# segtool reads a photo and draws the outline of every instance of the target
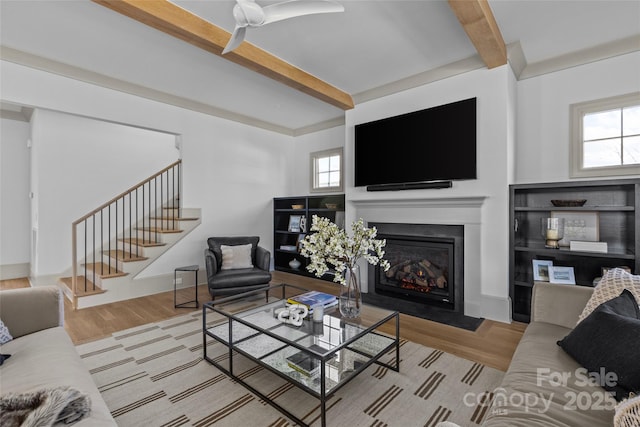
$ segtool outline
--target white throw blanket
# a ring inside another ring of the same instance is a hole
[[[58,387],[27,393],[12,393],[0,396],[0,426],[7,427],[40,427],[51,426],[58,422],[62,422],[66,424],[74,423],[90,412],[91,402],[88,396],[73,388],[67,387]]]

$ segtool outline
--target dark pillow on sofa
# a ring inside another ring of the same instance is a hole
[[[614,393],[614,397],[619,401],[627,397],[630,392],[640,392],[640,310],[633,295],[626,288],[621,295],[598,306],[592,313],[576,326],[573,331],[557,343],[579,363],[589,371],[599,375],[595,379],[600,379],[599,384],[605,389]],[[602,368],[606,374],[602,377]]]
[[[4,362],[4,361],[11,357],[11,355],[9,354],[0,354],[0,367]]]

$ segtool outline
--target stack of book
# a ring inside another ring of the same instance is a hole
[[[302,352],[298,352],[291,356],[287,357],[288,366],[304,375],[309,376],[313,376],[319,371],[320,367],[320,360],[312,358],[310,354]]]
[[[287,360],[288,366],[306,376],[312,377],[318,373],[320,369],[321,360],[315,357],[311,353],[300,351],[286,358]],[[328,349],[326,349],[314,344],[309,347],[309,348],[321,353],[326,353]]]
[[[338,304],[338,300],[336,296],[317,291],[312,291],[291,297],[287,301],[288,304],[300,304],[305,305],[308,309],[311,314],[313,311],[313,307],[318,305],[322,305],[326,309],[334,306]]]

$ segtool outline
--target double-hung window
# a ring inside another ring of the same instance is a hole
[[[626,175],[633,174],[640,174],[640,93],[631,94],[571,105],[572,125],[571,176],[576,177]]]
[[[323,192],[342,191],[343,187],[343,152],[342,148],[333,149],[311,153],[311,165],[312,180],[311,192]]]

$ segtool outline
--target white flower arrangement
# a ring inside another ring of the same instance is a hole
[[[390,267],[389,262],[383,258],[384,254],[383,248],[386,244],[386,240],[376,239],[377,231],[376,227],[366,228],[362,218],[352,224],[352,235],[350,236],[327,218],[314,215],[312,219],[311,234],[307,235],[301,242],[300,253],[311,261],[306,269],[319,277],[323,276],[330,268],[330,264],[335,270],[334,282],[345,285],[345,273],[347,269],[353,270],[360,258],[364,258],[370,265],[380,265],[386,272]]]

